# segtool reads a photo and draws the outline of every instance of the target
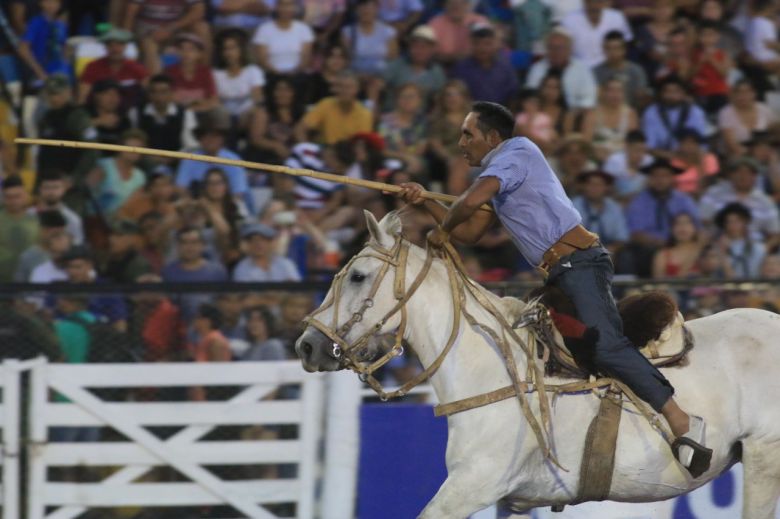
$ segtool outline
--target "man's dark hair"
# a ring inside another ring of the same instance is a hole
[[[49,228],[63,228],[67,226],[67,222],[62,213],[58,210],[46,210],[38,213],[38,219],[40,227]]]
[[[182,237],[188,234],[192,233],[196,233],[201,242],[205,241],[202,231],[198,228],[193,226],[186,226],[176,231],[176,236],[177,242],[181,240]]]
[[[646,143],[647,139],[644,133],[640,130],[632,130],[627,133],[625,140],[626,144],[641,143]]]
[[[621,31],[617,30],[611,30],[604,35],[603,42],[612,41],[619,41],[625,44],[626,40],[624,35]]]
[[[515,122],[513,115],[507,108],[499,104],[485,101],[480,101],[473,104],[471,111],[478,115],[477,126],[482,133],[486,135],[490,130],[494,130],[498,133],[502,140],[506,140],[512,137],[514,132]]]
[[[721,31],[721,27],[719,23],[711,20],[701,20],[697,25],[698,30],[702,30],[709,29],[719,32]]]
[[[156,74],[150,78],[149,83],[150,85],[155,83],[166,84],[172,87],[174,83],[172,78],[165,74]]]
[[[221,329],[223,322],[223,318],[221,313],[217,307],[213,305],[207,303],[201,305],[198,310],[197,316],[210,320],[210,325],[212,329]]]
[[[51,181],[61,181],[65,179],[67,175],[64,171],[57,169],[46,169],[41,172],[38,178],[39,184],[44,182]]]
[[[16,175],[12,175],[14,176],[9,176],[2,181],[2,190],[12,189],[18,187],[24,187],[21,178]]]

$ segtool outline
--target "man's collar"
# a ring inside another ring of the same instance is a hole
[[[159,114],[152,103],[148,103],[144,109],[144,114],[152,116],[159,115]],[[168,103],[166,110],[166,116],[172,116],[176,115],[176,107],[175,103]]]
[[[508,139],[503,141],[489,152],[483,158],[480,164],[480,168],[486,168],[489,164],[489,163],[495,156],[504,146],[510,139]]]

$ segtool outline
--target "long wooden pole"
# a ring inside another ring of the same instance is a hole
[[[97,150],[115,152],[126,152],[154,156],[171,158],[181,160],[186,159],[223,165],[228,165],[289,175],[311,177],[336,183],[357,186],[370,189],[394,193],[400,192],[402,188],[396,185],[375,181],[354,178],[301,168],[293,168],[286,166],[255,162],[237,159],[231,159],[206,155],[141,147],[88,142],[49,139],[27,138],[16,138],[14,142],[18,144],[36,145]],[[453,203],[458,197],[441,193],[426,191],[422,197],[446,203]],[[491,211],[491,206],[485,205],[481,209]]]

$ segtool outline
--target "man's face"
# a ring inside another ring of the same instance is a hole
[[[592,175],[587,179],[583,185],[583,194],[586,199],[590,201],[601,201],[606,197],[609,187],[609,185],[605,179],[597,175]]]
[[[224,136],[219,132],[213,131],[209,131],[200,136],[200,142],[201,146],[206,153],[214,156],[224,145]]]
[[[283,301],[281,305],[281,313],[283,321],[290,323],[300,323],[311,310],[312,302],[310,296],[300,295],[290,296]]]
[[[625,58],[626,52],[626,45],[622,40],[614,39],[604,41],[603,48],[605,54],[606,60],[613,63],[621,62]]]
[[[675,83],[671,83],[664,86],[661,93],[661,101],[668,106],[674,106],[683,103],[685,99],[685,92],[681,86]]]
[[[178,240],[178,254],[181,260],[185,262],[192,262],[202,258],[204,250],[204,244],[202,239],[196,232],[189,232],[180,236]]]
[[[447,16],[454,20],[461,20],[465,18],[469,11],[470,7],[469,0],[447,0],[445,7],[445,11]]]
[[[161,176],[154,180],[150,187],[150,194],[153,199],[158,200],[167,201],[171,199],[174,189],[171,178],[167,176]]]
[[[217,306],[224,318],[228,321],[234,321],[238,319],[243,309],[244,299],[242,295],[238,294],[222,294],[217,300]]]
[[[670,169],[657,167],[648,174],[647,186],[652,191],[659,193],[666,193],[672,190],[675,183],[675,175]]]
[[[56,110],[61,108],[69,102],[70,98],[70,92],[66,89],[63,90],[55,91],[54,92],[50,91],[45,93],[46,102],[50,109]]]
[[[58,205],[62,199],[65,193],[65,185],[64,180],[43,180],[39,189],[39,196],[44,205],[52,207]]]
[[[347,102],[353,102],[357,97],[359,89],[357,78],[351,77],[343,77],[338,79],[335,85],[335,94],[340,101]]]
[[[742,165],[732,170],[729,176],[729,180],[736,191],[743,193],[751,192],[755,187],[757,174],[749,167]]]
[[[128,234],[112,233],[109,237],[109,252],[114,255],[121,255],[126,253],[135,247],[138,237],[133,234]]]
[[[91,275],[93,268],[92,262],[86,259],[75,259],[68,261],[66,267],[66,271],[69,281],[75,283],[83,283],[92,281],[92,277]]]
[[[628,157],[634,160],[639,161],[646,153],[647,148],[646,143],[642,142],[633,142],[629,144],[628,143],[626,148]]]
[[[111,41],[106,43],[106,48],[107,54],[109,59],[113,61],[120,61],[124,59],[126,47],[126,43],[121,42],[117,41]]]
[[[10,187],[3,190],[3,204],[7,212],[13,214],[17,214],[22,212],[27,208],[28,196],[26,190],[21,186],[16,187]]]
[[[497,38],[493,35],[489,36],[485,36],[477,38],[472,38],[472,53],[474,58],[479,62],[484,62],[491,61],[495,56],[498,49]]]
[[[272,240],[257,234],[250,236],[247,240],[247,252],[250,257],[258,259],[267,257],[271,251]]]
[[[409,51],[411,63],[427,65],[433,57],[435,53],[435,44],[424,39],[420,38],[413,38],[409,45]]]
[[[497,143],[493,144],[488,141],[488,137],[479,129],[478,124],[479,117],[477,113],[471,112],[466,117],[461,128],[461,136],[458,145],[469,165],[473,167],[480,166],[483,158],[494,148]]]
[[[569,63],[571,56],[571,40],[565,36],[556,34],[549,37],[547,44],[547,59],[553,67],[559,68],[564,67]]]
[[[148,88],[148,94],[150,102],[155,105],[164,106],[173,101],[173,90],[169,84],[162,82],[152,82]]]

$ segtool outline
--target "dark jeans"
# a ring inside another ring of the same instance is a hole
[[[623,334],[621,319],[611,292],[611,285],[613,274],[613,266],[608,253],[603,247],[599,246],[594,248],[575,252],[562,258],[551,270],[547,283],[560,289],[569,297],[576,308],[580,320],[588,327],[595,327],[599,332],[594,359],[596,367],[603,375],[617,379],[624,383],[658,412],[674,392],[670,383],[638,350]]]

